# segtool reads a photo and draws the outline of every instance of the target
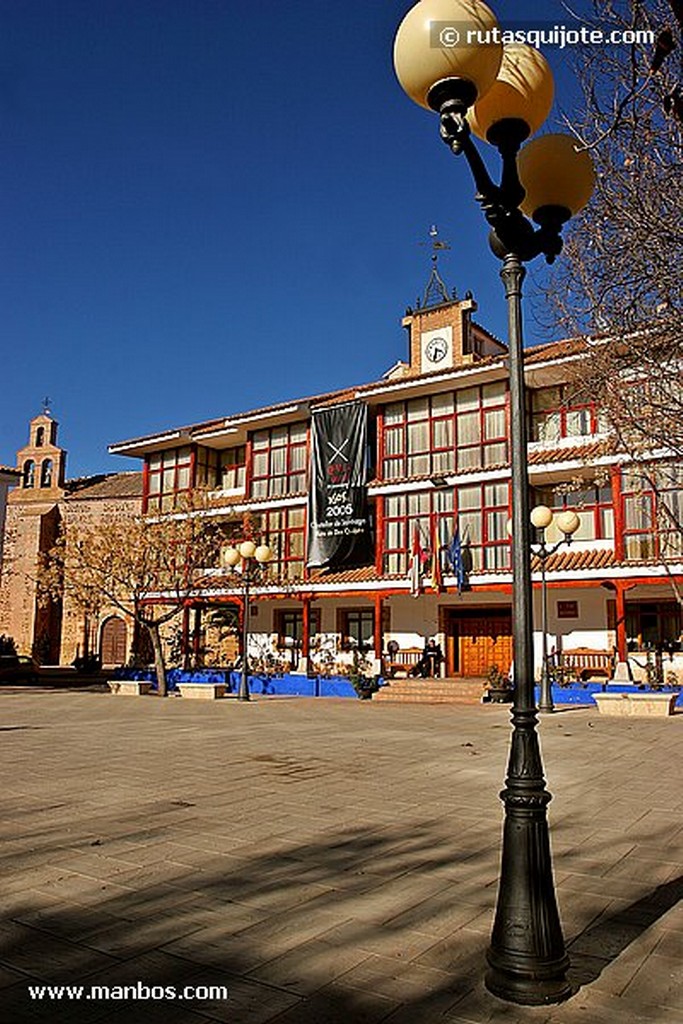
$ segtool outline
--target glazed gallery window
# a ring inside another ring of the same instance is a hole
[[[245,484],[245,446],[240,446],[219,450],[198,446],[196,460],[196,483],[198,487],[204,487],[226,491],[243,491]]]
[[[506,529],[509,516],[509,485],[507,481],[501,483],[481,484],[457,488],[457,518],[463,553],[463,559],[466,569],[473,571],[505,570],[510,568],[510,539]]]
[[[148,483],[145,510],[149,512],[170,510],[177,506],[180,496],[189,494],[192,486],[192,453],[190,445],[151,454],[148,458]]]
[[[413,550],[413,545],[416,535],[422,548],[427,554],[432,544],[432,522],[434,522],[440,547],[448,544],[452,538],[454,526],[453,510],[454,494],[452,490],[438,490],[386,497],[384,507],[383,570],[385,574],[405,576],[408,571]]]
[[[647,475],[625,471],[623,477],[622,488],[625,552],[627,558],[637,560],[677,557],[683,554],[683,463],[676,462],[660,466],[655,473]]]
[[[303,493],[306,488],[307,438],[307,423],[298,423],[255,432],[253,436],[252,453],[252,478],[251,491],[252,497],[271,497],[289,494]]]
[[[467,571],[506,569],[510,567],[510,550],[507,522],[509,515],[509,485],[507,481],[501,483],[481,484],[460,487],[454,490],[440,490],[387,497],[385,501],[383,567],[386,574],[406,575],[409,568],[416,531],[422,549],[427,553],[431,550],[433,529],[436,533],[436,541],[442,553],[442,568],[447,572],[443,557],[443,549],[450,543],[457,523],[462,544],[463,560]]]
[[[531,395],[531,441],[555,442],[567,437],[574,437],[578,438],[602,432],[606,429],[606,420],[596,411],[595,403],[578,401],[569,387],[563,385],[535,390]]]
[[[384,449],[383,476],[387,480],[452,472],[459,470],[504,464],[507,460],[505,383],[500,382],[392,404],[385,406],[383,443]]]
[[[261,517],[261,534],[273,552],[273,560],[267,574],[272,578],[282,580],[301,580],[304,574],[305,526],[305,508],[300,507],[265,511]]]
[[[579,517],[580,525],[573,537],[573,541],[604,539],[614,539],[614,513],[611,483],[600,487],[594,486],[562,493],[551,489],[535,489],[532,500],[533,505],[543,504],[552,509],[555,514],[567,509],[575,512]],[[564,538],[554,522],[545,532],[547,544],[553,544]]]

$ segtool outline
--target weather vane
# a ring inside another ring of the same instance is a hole
[[[429,241],[418,243],[423,247],[428,245],[431,250],[431,271],[422,301],[418,300],[418,308],[433,305],[437,305],[444,302],[449,302],[456,297],[455,291],[451,297],[438,269],[438,259],[440,253],[451,249],[451,245],[447,241],[439,239],[437,225],[432,225],[429,230]]]

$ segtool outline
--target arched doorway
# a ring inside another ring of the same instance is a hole
[[[100,643],[101,664],[109,666],[122,664],[126,661],[127,645],[127,627],[125,621],[118,616],[112,616],[104,622],[101,630]]]

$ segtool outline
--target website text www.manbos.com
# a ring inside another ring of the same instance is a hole
[[[574,28],[563,25],[548,25],[544,27],[531,27],[503,29],[498,26],[487,29],[473,29],[471,25],[446,22],[430,22],[430,41],[432,46],[439,48],[454,48],[461,45],[480,45],[526,43],[535,47],[548,46],[561,49],[574,46],[646,45],[655,43],[655,34],[654,30],[620,29],[607,30],[583,26]]]
[[[27,985],[29,997],[32,1001],[133,1001],[212,1001],[227,1000],[230,992],[226,986],[214,985],[188,985],[181,987],[173,985],[147,985],[139,981],[128,985],[95,985],[89,986],[71,985]]]

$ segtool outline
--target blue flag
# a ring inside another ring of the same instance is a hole
[[[447,549],[447,557],[457,581],[457,589],[460,594],[465,584],[465,573],[462,554],[462,545],[458,529],[456,528],[450,543]]]

